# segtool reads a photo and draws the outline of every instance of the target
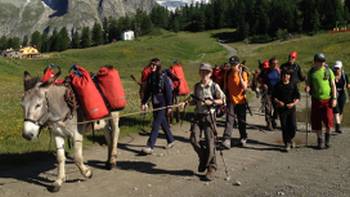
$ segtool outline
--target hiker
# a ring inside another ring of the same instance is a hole
[[[217,169],[216,154],[216,139],[217,137],[215,113],[215,105],[223,105],[225,102],[225,96],[223,92],[217,84],[211,80],[212,70],[212,66],[207,63],[202,63],[199,68],[199,73],[201,78],[200,82],[195,84],[191,102],[189,103],[195,105],[195,115],[194,120],[191,126],[191,133],[190,140],[193,147],[199,158],[199,162],[198,171],[202,173],[207,170],[206,175],[207,180],[213,180],[215,173]],[[204,139],[202,139],[202,134],[204,134]]]
[[[298,55],[299,54],[295,51],[291,51],[288,57],[288,61],[285,63],[281,65],[281,70],[291,70],[293,71],[292,76],[291,82],[297,84],[300,82],[305,81],[306,78],[302,72],[301,67],[296,62]]]
[[[244,71],[240,63],[239,57],[235,56],[229,57],[229,63],[231,64],[231,68],[228,73],[225,88],[227,91],[227,101],[226,126],[224,131],[223,138],[224,139],[223,144],[224,148],[229,149],[231,148],[231,138],[235,119],[237,122],[240,135],[240,142],[242,146],[246,145],[247,138],[246,125],[246,120],[247,102],[245,92],[248,87],[248,75],[247,71]]]
[[[275,105],[273,101],[272,103],[271,97],[272,91],[274,87],[280,80],[280,71],[278,63],[278,60],[274,57],[270,59],[269,60],[269,68],[263,72],[262,72],[260,76],[262,84],[263,90],[264,88],[265,93],[262,98],[264,103],[265,108],[264,110],[265,114],[265,118],[267,126],[267,129],[271,130],[271,131],[276,128],[276,125],[277,113],[275,109]]]
[[[297,85],[290,80],[293,78],[294,71],[292,69],[286,70],[286,69],[281,72],[281,81],[277,84],[273,90],[272,95],[273,102],[276,104],[277,111],[279,115],[281,125],[282,135],[283,141],[285,145],[285,150],[287,153],[290,149],[295,147],[295,143],[294,143],[293,139],[296,133],[296,105],[300,99],[300,94],[298,90]]]
[[[141,105],[141,110],[146,112],[147,106],[147,102],[150,97],[152,100],[153,109],[164,107],[172,105],[172,91],[170,79],[166,75],[164,72],[162,72],[160,61],[156,61],[151,64],[152,71],[147,80],[146,79],[144,94],[142,98]],[[142,149],[142,152],[146,154],[152,154],[159,132],[160,126],[165,133],[168,145],[167,144],[167,148],[172,148],[175,144],[174,138],[171,131],[169,124],[167,120],[167,114],[171,113],[172,108],[168,108],[153,112],[153,116],[152,129],[146,147]]]
[[[333,125],[333,113],[332,108],[336,107],[337,101],[337,94],[335,82],[335,78],[333,73],[326,63],[326,56],[322,53],[318,53],[314,55],[314,64],[308,73],[307,78],[305,90],[310,93],[312,98],[311,117],[311,121],[312,129],[317,135],[317,149],[329,148],[330,144],[330,132]],[[323,138],[322,127],[322,121],[325,126],[325,139]]]
[[[350,87],[348,76],[344,73],[343,66],[343,65],[341,61],[336,61],[335,65],[333,67],[333,71],[335,76],[335,80],[337,91],[337,105],[333,110],[335,121],[335,132],[338,133],[342,133],[341,128],[340,130],[342,119],[344,106],[347,101],[347,91]]]

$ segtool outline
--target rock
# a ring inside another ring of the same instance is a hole
[[[235,186],[241,186],[241,182],[238,180],[234,183],[232,184]]]
[[[243,171],[246,171],[248,168],[247,167],[243,167]]]
[[[152,187],[152,185],[150,184],[146,185],[149,187]]]
[[[278,194],[276,195],[280,196],[284,196],[286,194],[282,191],[280,191],[276,193]]]
[[[209,186],[209,182],[205,182],[205,186]]]

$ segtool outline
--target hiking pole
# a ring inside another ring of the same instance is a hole
[[[215,149],[219,150],[219,153],[221,157],[223,162],[225,175],[226,175],[225,180],[228,181],[232,178],[230,176],[228,170],[224,157],[223,152],[221,148],[217,149],[216,146],[216,145],[218,141],[217,136],[218,132],[217,134],[217,129],[214,118],[214,114],[210,112],[211,106],[208,106],[209,115],[210,117],[211,123],[213,126],[213,131],[212,131],[214,135]]]
[[[213,105],[207,106],[210,118],[211,124],[213,128],[211,131],[214,137],[215,149],[218,150],[223,162],[225,174],[226,175],[225,180],[228,181],[232,178],[230,177],[226,163],[224,159],[223,152],[221,148],[217,149],[217,147],[216,145],[218,141],[217,136],[217,129],[213,115],[214,117],[214,115],[211,111],[211,107],[215,106],[214,102]],[[191,93],[190,97],[201,102],[205,102],[205,100],[198,97],[192,94]]]
[[[305,138],[305,144],[306,148],[308,145],[308,141],[309,125],[309,96],[307,93],[306,98],[306,110],[305,115],[306,113],[305,126],[306,131]]]

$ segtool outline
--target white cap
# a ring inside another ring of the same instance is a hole
[[[335,65],[332,67],[342,69],[343,64],[342,63],[342,62],[338,60],[339,61],[336,61]]]

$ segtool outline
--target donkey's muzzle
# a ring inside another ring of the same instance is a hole
[[[25,121],[24,124],[24,126],[22,134],[23,138],[28,139],[26,140],[31,140],[37,137],[40,127],[39,125],[35,124],[34,123],[29,121]]]

